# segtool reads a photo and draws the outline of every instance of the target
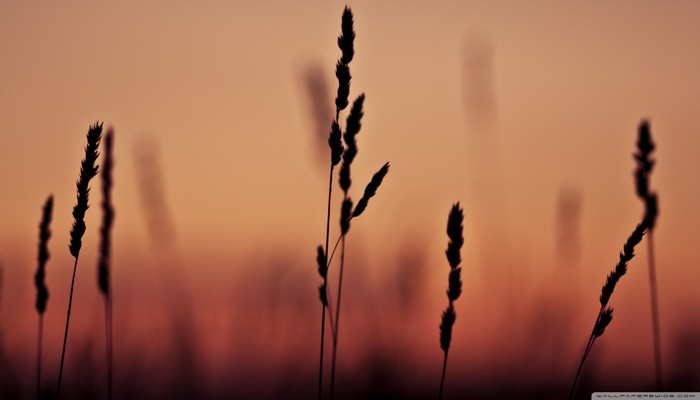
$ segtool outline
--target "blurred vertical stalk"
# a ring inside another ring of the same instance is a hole
[[[111,199],[113,156],[113,137],[114,131],[110,128],[105,135],[104,144],[105,151],[104,155],[103,168],[101,175],[102,181],[102,199],[103,221],[100,230],[100,254],[98,262],[98,287],[104,299],[105,311],[105,332],[107,375],[107,396],[108,400],[112,399],[113,364],[112,321],[112,302],[110,256],[111,250],[111,238],[110,234],[114,218],[114,212]]]
[[[38,263],[38,268],[34,277],[35,285],[37,289],[36,309],[39,315],[38,330],[37,357],[37,399],[41,399],[41,384],[43,329],[43,318],[46,308],[49,295],[45,280],[46,276],[46,264],[50,256],[48,249],[48,242],[51,236],[50,225],[52,217],[53,205],[53,197],[51,194],[47,199],[43,208],[42,219],[40,223],[39,236],[38,255],[37,259]]]
[[[644,204],[644,218],[647,222],[648,226],[647,246],[648,252],[648,274],[650,286],[650,293],[654,362],[656,390],[662,392],[662,369],[660,329],[658,299],[657,280],[653,239],[653,233],[658,213],[658,198],[656,192],[650,191],[650,176],[656,161],[650,157],[655,148],[651,135],[649,123],[646,119],[640,123],[638,130],[637,151],[634,155],[637,166],[635,173],[635,182],[636,194]]]

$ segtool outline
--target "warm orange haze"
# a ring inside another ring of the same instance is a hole
[[[658,217],[653,228],[653,258],[648,255],[648,231],[609,300],[615,315],[592,349],[578,378],[574,398],[588,399],[593,391],[657,391],[648,263],[655,260],[663,391],[700,391],[700,118],[700,2],[352,1],[355,36],[348,107],[339,113],[342,130],[357,96],[366,94],[349,194],[356,205],[372,176],[388,161],[391,168],[360,218],[353,219],[346,239],[334,398],[437,398],[443,363],[440,336],[450,265],[446,259],[448,214],[457,201],[463,210],[461,284],[444,383],[444,398],[566,398],[600,307],[601,289],[646,209],[636,192],[635,159],[640,123],[647,119],[654,144],[650,189],[658,195]],[[113,399],[315,398],[318,392],[321,310],[335,311],[340,249],[327,271],[332,306],[321,305],[316,248],[325,244],[331,122],[336,112],[338,46],[344,2],[331,1],[275,2],[18,2],[0,1],[0,400],[37,398],[37,320],[35,278],[42,206],[54,195],[45,280],[49,295],[43,319],[41,390],[43,398],[55,397],[74,259],[69,249],[78,176],[89,127],[99,121],[114,129],[111,258],[113,309]],[[75,284],[60,398],[107,398],[105,304],[97,283],[103,193],[99,173],[92,182]],[[334,170],[329,249],[339,237],[343,192],[337,183],[339,166]],[[330,398],[334,327],[326,326],[322,398]],[[104,165],[104,139],[97,164]]]

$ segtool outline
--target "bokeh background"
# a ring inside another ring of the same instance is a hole
[[[424,398],[436,395],[442,359],[438,331],[449,269],[444,256],[446,219],[453,201],[464,207],[463,295],[456,303],[457,317],[446,379],[447,397],[516,394],[531,398],[564,398],[569,388],[598,307],[600,287],[644,209],[634,192],[633,155],[639,121],[649,118],[658,161],[650,182],[659,195],[660,214],[655,234],[666,389],[700,391],[700,353],[700,156],[700,3],[689,1],[529,2],[505,1],[352,1],[356,34],[350,99],[367,94],[350,194],[357,200],[373,173],[388,160],[392,169],[365,213],[353,223],[348,242],[337,382],[340,398]],[[0,398],[33,398],[37,319],[33,282],[41,207],[49,193],[56,197],[47,280],[50,296],[45,322],[44,361],[45,391],[54,391],[73,260],[67,249],[76,181],[88,126],[98,120],[115,129],[113,270],[116,383],[116,398],[310,398],[316,394],[320,317],[314,247],[324,241],[329,152],[326,143],[337,83],[334,74],[343,2],[333,1],[117,1],[1,2],[0,13]],[[646,248],[644,241],[612,298],[616,318],[594,348],[579,386],[583,399],[595,390],[653,390],[653,373]],[[64,381],[66,398],[105,398],[103,303],[95,283],[101,191],[95,179],[77,278]],[[340,197],[335,196],[332,235],[337,238]]]

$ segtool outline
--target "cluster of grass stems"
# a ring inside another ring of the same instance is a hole
[[[332,349],[329,395],[333,399],[341,311],[343,280],[346,257],[346,240],[351,221],[362,214],[382,183],[389,170],[389,163],[384,164],[372,177],[358,203],[354,204],[349,192],[352,185],[351,166],[358,152],[356,137],[361,128],[365,95],[361,94],[356,98],[347,117],[344,132],[339,121],[341,112],[348,107],[351,75],[349,65],[354,56],[354,23],[352,11],[345,6],[341,21],[341,34],[337,40],[342,54],[336,65],[338,87],[335,102],[335,117],[331,124],[328,142],[330,150],[330,163],[325,244],[317,247],[316,256],[318,272],[322,279],[319,294],[322,308],[318,386],[317,398],[322,399],[324,384],[324,353],[326,337],[326,318],[331,331]],[[647,241],[656,389],[660,391],[662,386],[659,314],[653,240],[653,232],[658,213],[657,194],[650,189],[649,179],[655,162],[650,156],[656,147],[651,138],[649,123],[645,120],[640,123],[638,131],[637,152],[633,155],[637,165],[635,172],[636,193],[644,205],[644,215],[625,243],[616,265],[606,278],[599,297],[600,307],[569,392],[569,400],[573,397],[579,376],[596,340],[603,334],[613,318],[613,309],[608,303],[619,281],[627,272],[628,264],[635,255],[634,250],[647,234]],[[114,212],[111,197],[113,158],[113,132],[110,128],[104,138],[104,159],[102,173],[102,205],[103,216],[100,237],[97,283],[104,300],[107,383],[107,399],[112,400],[113,372],[113,340],[110,247]],[[77,267],[84,234],[86,230],[85,215],[89,207],[89,181],[98,174],[99,168],[96,164],[99,146],[102,139],[102,123],[97,123],[89,127],[84,158],[81,163],[79,178],[76,185],[77,199],[74,207],[69,249],[74,261],[56,392],[56,399],[60,397]],[[461,249],[463,245],[463,211],[458,202],[450,208],[447,225],[448,245],[445,253],[450,267],[447,292],[448,305],[443,312],[439,329],[443,359],[438,398],[442,400],[449,352],[456,315],[454,303],[462,293],[461,266]],[[54,199],[51,194],[45,201],[39,226],[38,267],[34,277],[37,294],[35,307],[38,314],[37,366],[36,373],[38,399],[42,398],[42,364],[43,318],[47,308],[49,293],[46,283],[46,268],[50,255],[48,247],[51,231]],[[339,165],[338,183],[343,194],[340,210],[339,235],[331,251],[329,246],[334,170]],[[328,273],[339,244],[340,250],[337,290],[334,308],[328,280]]]
[[[74,258],[74,262],[61,355],[56,393],[56,399],[60,398],[72,307],[72,303],[77,267],[82,244],[82,239],[86,231],[85,216],[89,206],[90,181],[98,174],[99,168],[96,163],[99,154],[98,150],[102,137],[102,124],[98,122],[90,127],[87,134],[87,144],[85,148],[85,156],[81,163],[79,178],[76,184],[77,200],[72,212],[74,219],[70,234],[69,251]],[[103,224],[101,230],[100,256],[98,264],[98,286],[105,298],[106,342],[106,354],[108,377],[108,391],[107,398],[111,400],[112,396],[112,311],[110,281],[110,235],[113,218],[113,208],[111,202],[111,181],[113,132],[110,128],[105,139],[106,151],[102,175],[103,183]],[[53,212],[54,197],[50,195],[45,202],[39,227],[38,266],[34,279],[37,292],[35,307],[39,316],[37,350],[37,398],[42,399],[42,373],[43,317],[47,308],[49,293],[46,283],[46,267],[50,256],[48,245],[51,234],[50,226]]]
[[[358,151],[356,137],[361,128],[361,120],[363,116],[364,94],[359,95],[354,102],[345,124],[345,129],[343,133],[339,122],[340,114],[349,105],[350,85],[351,78],[349,65],[354,56],[354,40],[355,36],[353,14],[349,7],[345,7],[341,20],[341,33],[337,42],[342,54],[336,65],[336,76],[338,80],[338,87],[335,102],[336,109],[335,116],[331,124],[328,142],[330,148],[331,158],[329,178],[325,246],[317,246],[317,257],[318,271],[323,281],[319,289],[319,296],[322,306],[321,330],[318,387],[317,397],[321,400],[323,393],[323,384],[326,314],[328,314],[332,343],[330,389],[329,399],[334,398],[336,367],[345,261],[346,237],[349,231],[351,220],[360,216],[365,210],[369,201],[375,194],[389,170],[389,163],[384,164],[374,175],[366,187],[362,196],[355,206],[348,192],[352,183],[350,169],[352,163]],[[341,205],[340,234],[329,256],[330,222],[334,169],[340,162],[339,185],[343,192],[343,199]],[[335,314],[328,282],[328,274],[334,254],[340,243],[340,261],[335,309]]]

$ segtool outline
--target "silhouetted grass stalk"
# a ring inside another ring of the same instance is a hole
[[[51,194],[47,199],[44,205],[39,230],[38,259],[38,268],[34,278],[37,293],[36,308],[39,315],[37,353],[37,399],[41,399],[41,382],[43,330],[43,316],[45,312],[49,295],[45,280],[46,276],[46,264],[50,256],[48,249],[48,242],[51,236],[50,225],[52,217],[53,203],[53,197]]]
[[[662,369],[660,329],[656,272],[653,239],[653,232],[658,214],[658,201],[656,192],[650,191],[650,176],[656,161],[651,158],[651,153],[655,150],[655,145],[651,137],[650,129],[648,121],[644,120],[639,124],[637,146],[638,152],[633,155],[637,165],[635,172],[635,183],[637,195],[644,203],[644,217],[649,223],[647,239],[648,259],[648,274],[650,286],[650,296],[652,320],[653,345],[656,388],[658,392],[662,391]]]
[[[619,260],[615,267],[609,274],[603,287],[599,298],[601,306],[597,315],[593,328],[571,387],[568,398],[571,399],[574,393],[575,387],[583,366],[594,344],[595,340],[603,334],[606,328],[612,320],[613,316],[613,309],[608,304],[616,285],[622,276],[626,274],[628,262],[634,257],[634,249],[641,241],[648,227],[648,221],[644,218],[641,223],[637,225],[635,229],[624,244],[623,249],[619,256]]]
[[[107,375],[107,386],[108,400],[112,399],[113,364],[112,317],[112,301],[110,260],[111,246],[111,230],[114,218],[114,213],[111,198],[112,178],[113,156],[112,150],[113,136],[113,131],[110,127],[107,132],[104,139],[104,156],[103,169],[101,174],[102,180],[102,202],[103,218],[102,225],[100,229],[100,254],[98,262],[98,287],[104,298],[105,312],[105,333],[106,353]]]
[[[328,199],[326,233],[324,259],[328,252],[330,229],[330,218],[333,172],[334,166],[338,164],[343,153],[343,148],[340,127],[338,123],[340,111],[347,108],[351,76],[348,65],[353,55],[353,44],[354,32],[352,32],[352,14],[348,7],[345,7],[341,22],[341,35],[338,39],[338,45],[343,54],[336,64],[336,76],[338,80],[337,96],[335,100],[336,108],[335,118],[332,124],[329,144],[331,148],[332,158],[329,180],[329,195]],[[321,345],[319,367],[318,398],[320,400],[322,396],[323,380],[323,358],[325,339],[325,313],[327,308],[330,317],[331,310],[329,306],[330,297],[327,282],[328,263],[326,262],[323,267],[319,266],[319,270],[323,278],[323,286],[319,289],[323,308],[322,313]],[[335,343],[335,329],[332,328],[333,343]],[[347,35],[348,26],[352,35]],[[333,389],[331,383],[331,394]]]
[[[82,238],[86,230],[84,218],[86,212],[89,207],[89,181],[98,173],[98,167],[95,163],[98,157],[98,150],[102,132],[102,126],[99,122],[89,128],[87,135],[87,144],[85,148],[85,158],[81,161],[80,175],[76,185],[77,189],[77,201],[73,211],[74,222],[70,234],[71,238],[69,247],[71,254],[75,259],[72,276],[66,321],[57,388],[56,398],[60,400],[60,394],[65,353],[68,335],[76,273],[79,256],[82,243]]]
[[[439,399],[442,399],[447,363],[449,349],[451,342],[452,332],[452,328],[456,320],[456,314],[453,303],[458,299],[462,292],[461,269],[459,265],[461,262],[461,256],[460,251],[463,244],[463,212],[458,202],[452,206],[448,217],[447,232],[449,240],[447,248],[445,252],[450,268],[450,272],[448,276],[448,286],[447,295],[449,303],[442,315],[442,320],[440,326],[440,342],[441,348],[444,352],[443,363],[439,394]]]
[[[348,192],[352,182],[350,171],[350,167],[358,151],[355,138],[361,128],[361,119],[363,115],[363,105],[365,96],[362,93],[354,102],[349,115],[347,119],[345,132],[343,136],[345,144],[343,155],[343,162],[339,174],[339,184],[343,192],[343,201],[341,209],[341,222],[340,220],[342,242],[338,286],[338,290],[336,308],[336,328],[333,332],[333,339],[330,399],[333,399],[334,395],[335,374],[338,340],[342,294],[342,289],[345,261],[345,254],[346,236],[350,227],[350,217],[353,205],[352,201],[349,196]],[[354,39],[354,32],[352,32],[352,16],[348,20],[349,28],[346,27],[346,18],[343,19],[343,35],[351,35]],[[339,44],[343,41],[339,37]]]
[[[319,290],[320,299],[322,304],[321,339],[320,347],[319,366],[318,399],[320,400],[322,396],[323,380],[323,366],[325,341],[326,309],[330,313],[327,277],[328,265],[326,261],[326,257],[328,250],[330,231],[330,217],[334,167],[340,162],[343,151],[341,132],[336,118],[332,123],[328,141],[331,152],[331,162],[329,176],[329,181],[325,246],[322,250],[319,246],[317,260],[319,273],[323,279],[323,283]]]
[[[384,177],[388,174],[390,167],[390,163],[387,162],[375,173],[365,189],[364,195],[353,209],[347,221],[348,224],[355,218],[359,217],[365,210],[368,204],[369,199],[375,195],[376,191],[383,181]],[[340,244],[343,237],[342,231],[335,243],[333,250],[327,262],[327,266],[329,267],[338,246]]]

